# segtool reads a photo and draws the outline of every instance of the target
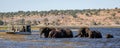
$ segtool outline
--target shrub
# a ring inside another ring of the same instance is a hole
[[[0,25],[3,25],[4,23],[1,19],[0,21]]]

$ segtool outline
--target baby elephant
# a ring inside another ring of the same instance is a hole
[[[114,38],[113,35],[109,34],[108,35],[107,33],[106,38]]]

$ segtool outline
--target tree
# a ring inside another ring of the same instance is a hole
[[[4,23],[1,19],[0,21],[0,25],[3,25]]]
[[[115,9],[118,9],[118,7],[115,7]]]
[[[90,16],[90,14],[88,13],[84,14],[87,16]]]

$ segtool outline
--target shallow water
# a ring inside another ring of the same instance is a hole
[[[35,31],[37,32],[32,32],[32,35],[27,35],[23,38],[25,38],[25,41],[17,41],[13,40],[15,41],[11,40],[7,40],[2,38],[0,38],[0,47],[5,48],[120,48],[120,28],[91,28],[91,30],[97,30],[101,32],[103,36],[103,38],[99,39],[84,38],[40,38],[39,36],[39,32]],[[114,38],[106,39],[105,37],[106,33],[107,35],[108,33],[114,35]],[[71,29],[74,30],[73,33],[75,36],[77,34],[76,29]]]

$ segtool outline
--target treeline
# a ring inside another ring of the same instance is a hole
[[[0,25],[5,25],[11,22],[2,21],[4,20],[2,20],[5,16],[5,18],[9,18],[17,16],[25,17],[26,16],[32,16],[36,15],[37,16],[42,16],[40,17],[44,16],[55,15],[55,16],[64,15],[70,15],[74,17],[75,18],[77,18],[77,13],[81,14],[85,16],[90,16],[94,15],[98,16],[102,14],[100,14],[101,11],[106,12],[109,14],[111,12],[116,11],[114,12],[120,13],[120,8],[117,8],[117,7],[113,9],[90,9],[76,10],[57,10],[43,11],[25,11],[11,12],[0,12]],[[27,21],[25,22],[25,19],[22,19],[15,21],[19,23],[18,24],[24,23],[24,24],[27,23],[29,24],[34,23],[35,25],[40,24],[40,21],[35,21],[37,20],[31,21]],[[116,13],[111,13],[113,14],[110,14],[112,16],[116,16]],[[44,19],[45,21],[44,22],[47,22],[48,20],[49,19]],[[56,23],[57,24],[59,23],[53,22],[54,25]],[[97,24],[95,22],[92,23]],[[45,24],[46,24],[47,23],[45,23]]]
[[[50,14],[57,15],[71,15],[76,18],[78,16],[76,15],[77,13],[84,14],[87,16],[94,15],[99,15],[99,12],[102,11],[110,11],[112,9],[85,9],[83,10],[57,10],[43,11],[25,11],[11,12],[0,12],[0,18],[7,17],[20,16],[31,16],[35,15],[42,16],[46,16]],[[119,13],[120,11],[120,9],[118,8],[114,8],[118,10]]]

